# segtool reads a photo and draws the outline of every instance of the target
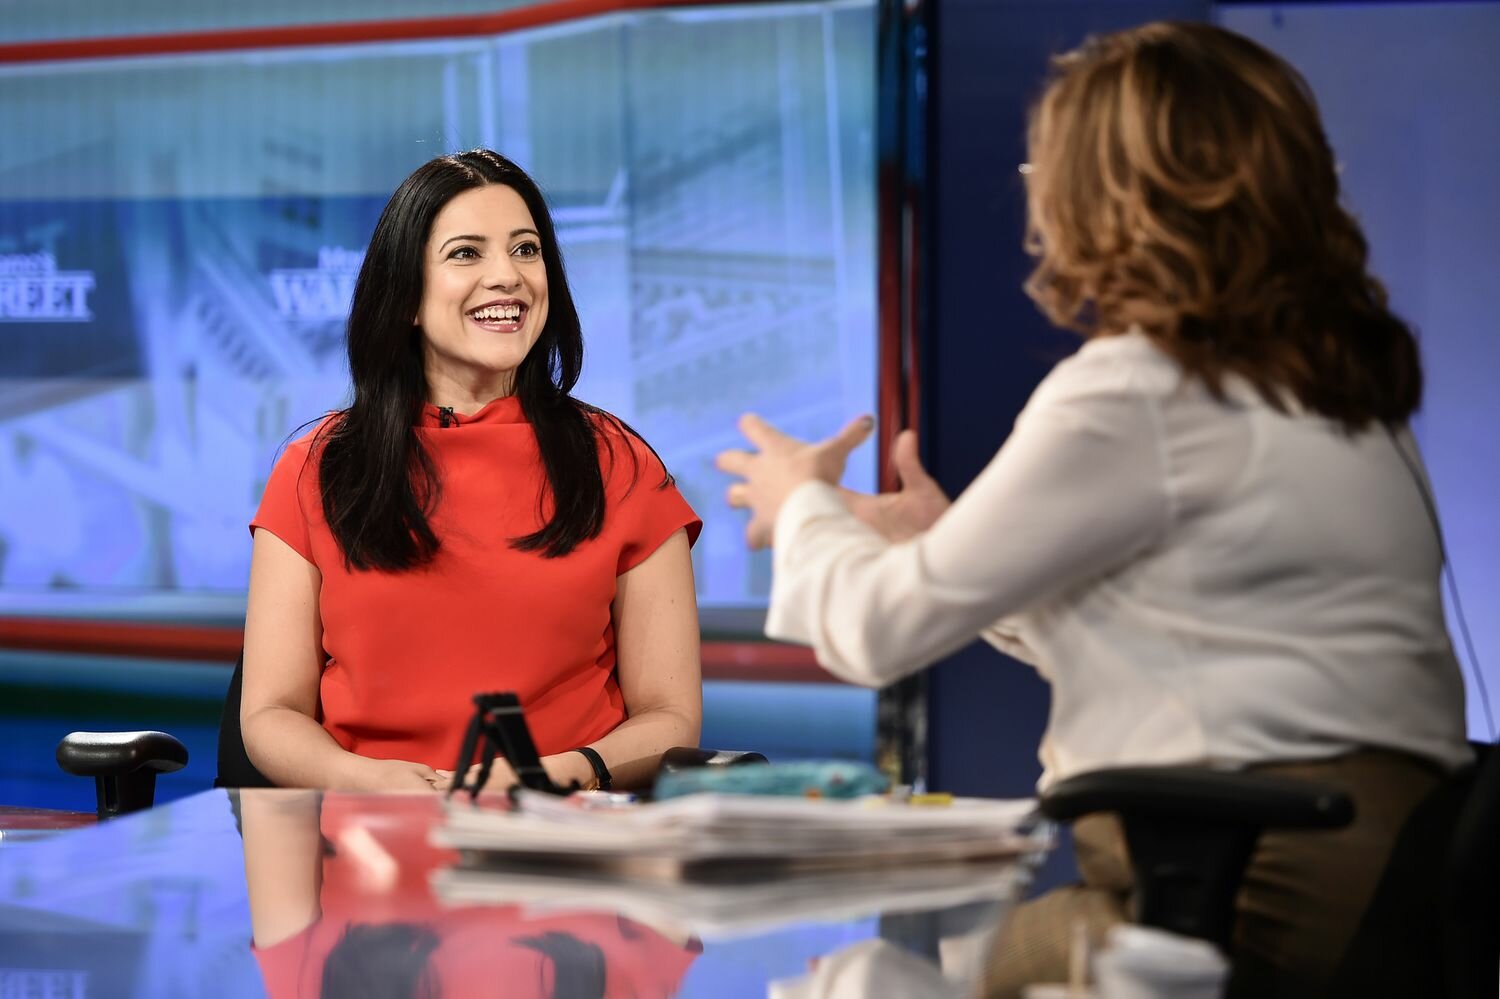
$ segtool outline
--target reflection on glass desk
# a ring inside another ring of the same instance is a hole
[[[617,881],[540,870],[458,877],[459,854],[430,844],[431,831],[444,817],[436,796],[214,790],[102,825],[0,845],[0,996],[107,997],[541,997],[768,996],[791,999],[829,994],[827,980],[840,978],[839,994],[914,994],[889,987],[899,979],[924,994],[966,995],[1000,917],[1025,887],[1032,860],[971,865],[962,871],[933,868],[930,877],[876,871],[862,884],[847,880],[817,887],[789,885],[784,906],[764,881],[748,886],[741,918],[726,919],[737,886],[695,887],[679,896],[660,883],[639,894]],[[849,987],[879,977],[882,987],[851,993]]]

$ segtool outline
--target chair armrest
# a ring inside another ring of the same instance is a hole
[[[74,732],[64,737],[57,746],[56,757],[59,767],[71,774],[88,777],[108,777],[121,776],[145,769],[155,773],[170,773],[181,769],[188,763],[188,752],[181,742],[169,734],[157,731],[131,732]]]
[[[1038,807],[1045,816],[1062,822],[1096,812],[1115,812],[1123,814],[1149,814],[1165,818],[1256,826],[1262,828],[1338,828],[1350,823],[1355,812],[1350,798],[1337,788],[1308,781],[1250,773],[1195,767],[1130,767],[1093,771],[1060,781],[1042,795]]]
[[[1044,816],[1066,822],[1097,812],[1114,812],[1120,817],[1133,871],[1132,917],[1141,924],[1212,942],[1227,954],[1230,950],[1235,922],[1235,898],[1261,832],[1269,828],[1332,829],[1348,825],[1355,813],[1349,795],[1334,787],[1309,781],[1195,767],[1132,767],[1093,771],[1057,782],[1040,797],[1038,807]]]
[[[97,797],[97,814],[101,820],[150,807],[153,803],[156,775],[181,770],[188,763],[188,751],[180,741],[168,734],[156,731],[132,732],[74,732],[64,737],[57,747],[56,758],[60,767],[70,774],[94,778]]]
[[[666,751],[662,756],[659,768],[659,773],[670,773],[707,766],[712,767],[731,766],[768,763],[767,758],[762,753],[751,751],[730,751],[691,747],[675,747]]]

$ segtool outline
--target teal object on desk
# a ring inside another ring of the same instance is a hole
[[[888,778],[878,770],[866,764],[845,761],[774,763],[722,767],[708,767],[664,773],[656,780],[654,796],[657,801],[700,792],[731,794],[816,797],[846,799],[885,792],[890,786]]]

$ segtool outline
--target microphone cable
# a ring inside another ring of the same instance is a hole
[[[1418,464],[1401,444],[1393,428],[1386,424],[1386,430],[1394,447],[1409,471],[1425,507],[1437,538],[1442,564],[1442,574],[1446,583],[1472,674],[1474,687],[1478,696],[1488,730],[1489,742],[1497,742],[1497,733],[1486,681],[1469,631],[1460,596],[1452,560],[1446,545],[1435,500]]]

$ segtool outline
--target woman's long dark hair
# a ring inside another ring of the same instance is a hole
[[[357,924],[349,926],[328,954],[323,967],[319,993],[320,999],[438,999],[441,995],[438,981],[431,967],[431,958],[441,942],[434,929],[419,923],[394,923],[381,925]]]
[[[320,999],[445,999],[431,958],[442,942],[436,932],[428,925],[413,922],[378,925],[360,924],[351,925],[330,951],[323,966]],[[551,999],[602,999],[606,993],[608,965],[602,948],[568,933],[553,931],[536,936],[514,938],[514,944],[535,951],[549,960],[552,971]],[[506,967],[495,967],[497,993],[504,993]]]
[[[567,281],[551,215],[539,188],[521,168],[493,151],[481,149],[435,158],[414,171],[392,195],[375,227],[355,286],[347,328],[348,359],[354,392],[352,404],[328,422],[319,437],[321,493],[325,518],[350,568],[400,570],[429,563],[441,545],[428,520],[442,492],[435,467],[415,430],[426,396],[421,333],[412,323],[422,300],[425,249],[436,216],[457,194],[491,184],[505,185],[520,194],[536,223],[548,285],[549,308],[546,323],[515,375],[514,390],[535,433],[554,507],[552,518],[536,532],[512,540],[513,547],[559,558],[602,531],[605,509],[605,490],[599,462],[600,441],[612,452],[610,429],[634,435],[626,424],[571,397],[582,367],[581,325]]]

